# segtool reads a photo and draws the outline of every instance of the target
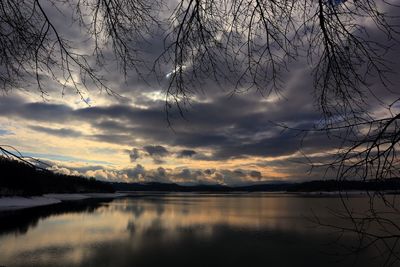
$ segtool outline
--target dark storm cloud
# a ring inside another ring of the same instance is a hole
[[[27,126],[31,129],[40,132],[46,133],[52,135],[64,137],[78,137],[82,136],[82,133],[78,131],[66,128],[61,128],[57,129],[39,126],[34,126],[30,125],[32,126]]]
[[[211,174],[215,173],[215,169],[208,169],[204,170],[204,173],[208,175],[213,175]]]
[[[139,150],[137,148],[133,148],[130,152],[129,150],[129,157],[131,161],[131,162],[135,162],[137,160],[141,158]]]
[[[160,145],[149,145],[143,147],[143,151],[144,151],[153,159],[154,163],[159,164],[165,163],[163,158],[169,155],[169,151],[164,147]]]
[[[183,179],[186,181],[194,181],[198,180],[199,176],[203,175],[201,174],[203,173],[199,170],[191,170],[188,168],[184,168],[186,169],[182,169],[179,173],[178,172],[175,176],[179,178]]]
[[[281,128],[277,127],[273,122],[284,123],[292,127],[308,129],[321,119],[313,95],[313,78],[305,66],[310,66],[302,58],[289,65],[291,72],[282,74],[282,79],[286,82],[281,91],[283,97],[277,101],[267,101],[258,93],[250,93],[242,95],[227,96],[232,86],[222,82],[223,91],[210,79],[205,80],[204,94],[194,94],[201,102],[193,101],[185,114],[184,121],[175,110],[171,111],[170,117],[174,131],[169,130],[166,118],[164,102],[147,97],[146,93],[159,92],[161,87],[167,80],[163,79],[159,85],[153,75],[147,76],[145,82],[135,74],[129,75],[125,81],[114,71],[105,72],[105,77],[117,91],[131,100],[113,99],[109,106],[98,106],[75,109],[67,106],[48,103],[26,103],[24,99],[15,97],[0,97],[0,115],[8,117],[22,118],[34,121],[56,123],[87,122],[97,133],[81,137],[114,144],[121,144],[138,147],[138,153],[132,152],[129,156],[132,161],[138,160],[143,152],[157,163],[161,163],[172,155],[178,158],[186,157],[195,160],[222,160],[255,156],[268,157],[291,155],[301,149],[308,153],[325,151],[338,145],[335,140],[330,140],[323,134],[311,134],[305,137],[296,132],[281,132]],[[164,50],[163,39],[153,36],[150,40],[150,45],[145,46],[143,55],[146,62],[150,62]],[[59,136],[68,135],[68,128],[36,128],[36,130]],[[382,86],[375,86],[374,93],[379,97],[390,99],[392,98]],[[387,51],[391,58],[397,58],[399,53],[397,48]],[[211,156],[205,156],[198,152],[202,149],[211,150]],[[82,34],[71,28],[67,37]],[[70,135],[77,136],[78,131],[71,129]],[[117,69],[114,61],[110,66],[110,70]],[[376,39],[382,39],[379,34],[372,32]],[[160,150],[154,145],[143,146],[143,144],[159,144]],[[398,85],[400,77],[392,77]],[[239,177],[238,173],[228,174],[233,177]],[[374,98],[367,98],[370,103],[374,103]],[[136,143],[136,139],[144,140],[141,144]],[[220,170],[218,177],[224,177]],[[166,71],[168,66],[160,66]],[[250,177],[259,178],[255,174]],[[392,69],[398,69],[395,64]],[[133,102],[136,106],[130,106]]]
[[[262,177],[261,172],[257,171],[251,171],[250,174],[250,176],[254,178],[261,179]]]
[[[122,122],[118,120],[104,119],[100,119],[100,121],[95,121],[91,123],[95,128],[112,133],[116,133],[127,132],[132,130],[133,129]]]
[[[197,154],[196,151],[192,150],[182,150],[178,152],[177,157],[180,158],[190,158]]]
[[[295,116],[286,113],[285,103],[273,104],[260,102],[257,98],[249,96],[237,96],[229,99],[220,97],[211,102],[205,103],[193,103],[186,120],[180,118],[173,120],[173,131],[166,127],[165,114],[162,101],[152,108],[144,109],[123,105],[112,105],[105,107],[90,107],[78,109],[73,109],[64,105],[59,105],[43,103],[24,103],[18,99],[2,99],[9,104],[14,101],[18,108],[12,109],[7,109],[5,113],[9,116],[44,122],[54,122],[63,123],[76,121],[89,123],[98,133],[84,137],[89,139],[116,144],[135,144],[135,138],[140,138],[149,143],[158,143],[163,145],[152,145],[144,146],[142,150],[159,163],[170,154],[165,146],[172,146],[186,147],[185,151],[178,153],[176,157],[191,156],[195,159],[222,160],[250,156],[275,156],[291,154],[297,151],[302,137],[295,133],[282,133],[270,120],[277,118],[282,121],[298,125],[311,125],[317,116],[307,108],[298,108]],[[323,142],[323,135],[307,139],[307,147],[315,149],[327,147],[328,142]],[[68,130],[63,128],[59,129],[34,127],[33,129],[55,135],[68,135]],[[213,151],[212,156],[196,155],[192,153],[197,148],[207,148]],[[287,106],[295,108],[295,104],[288,101]],[[76,136],[78,132],[71,130],[70,134]]]
[[[313,180],[328,179],[335,179],[337,174],[337,169],[333,168],[326,168],[330,163],[334,162],[337,156],[335,153],[326,153],[324,154],[312,155],[308,155],[307,158],[301,155],[294,156],[289,158],[281,159],[277,159],[266,161],[262,160],[254,164],[257,166],[262,168],[266,167],[268,168],[272,168],[274,171],[286,176],[299,181]]]
[[[73,109],[65,105],[54,104],[48,103],[27,103],[20,97],[14,97],[0,96],[0,114],[3,116],[13,116],[35,121],[52,122],[62,121],[66,121],[73,111]]]
[[[168,174],[166,169],[162,167],[158,167],[156,170],[152,170],[147,172],[146,178],[145,178],[147,182],[154,182],[169,183],[173,182],[172,178]]]
[[[134,141],[134,137],[131,136],[133,135],[127,134],[96,134],[94,135],[89,135],[85,137],[88,139],[103,142],[114,144],[129,144],[133,142]]]
[[[311,134],[305,137],[296,133],[297,132],[291,133],[278,134],[272,137],[265,138],[251,142],[251,140],[241,140],[244,142],[232,142],[233,145],[227,144],[218,148],[215,152],[212,157],[215,160],[222,160],[232,158],[238,158],[248,156],[273,157],[293,154],[294,153],[300,150],[310,152],[308,153],[321,151],[332,148],[336,145],[340,144],[340,140],[329,140],[323,133],[317,134]]]
[[[140,159],[145,157],[149,157],[157,164],[165,163],[164,162],[163,158],[167,157],[170,153],[165,147],[158,145],[147,145],[149,146],[145,146],[141,149],[136,148],[132,148],[130,151],[126,151],[128,154],[131,162],[135,162]]]
[[[150,145],[148,146],[144,146],[143,149],[146,152],[151,156],[155,156],[162,157],[167,156],[169,154],[168,150],[164,147],[159,145],[155,145],[155,146]]]
[[[144,167],[142,165],[138,164],[133,168],[125,170],[129,178],[138,179],[138,178],[142,178],[146,176],[146,171]]]

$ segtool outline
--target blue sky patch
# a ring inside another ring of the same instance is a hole
[[[10,135],[14,135],[14,133],[8,130],[2,129],[0,129],[0,136]]]

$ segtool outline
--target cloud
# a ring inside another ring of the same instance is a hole
[[[336,146],[335,140],[329,140],[322,134],[311,134],[305,137],[295,132],[283,132],[270,121],[273,120],[283,122],[293,127],[309,128],[319,118],[313,109],[312,105],[304,105],[312,99],[302,95],[289,102],[263,102],[262,98],[251,94],[229,98],[218,96],[205,102],[193,102],[187,116],[187,122],[173,114],[172,120],[174,131],[170,130],[166,125],[163,101],[155,100],[145,108],[125,104],[113,103],[103,106],[72,108],[66,105],[42,103],[38,104],[27,102],[18,97],[0,98],[0,111],[4,104],[16,107],[7,109],[5,115],[19,120],[40,121],[40,126],[30,126],[31,129],[56,136],[63,137],[67,136],[115,145],[133,147],[129,153],[130,162],[135,162],[144,157],[150,157],[155,164],[164,164],[170,155],[175,155],[176,160],[182,159],[196,161],[209,161],[216,166],[220,162],[243,158],[291,156],[302,149],[309,153],[326,151]],[[92,130],[82,134],[77,128],[68,125],[81,125]],[[148,145],[157,143],[163,145]]]
[[[186,167],[181,168],[167,169],[159,167],[156,169],[150,169],[145,171],[142,181],[150,182],[150,181],[154,182],[175,183],[188,185],[207,184],[242,185],[248,183],[259,183],[265,181],[269,177],[263,177],[261,173],[258,171],[247,169],[237,169],[233,170],[223,169],[194,169]]]
[[[165,147],[158,145],[153,146],[149,145],[150,146],[144,146],[143,149],[146,152],[151,156],[158,156],[163,157],[168,155],[169,153],[167,149]]]
[[[77,137],[82,136],[82,133],[78,131],[72,129],[66,128],[61,128],[57,129],[46,127],[39,126],[35,126],[31,125],[32,126],[27,126],[31,129],[40,132],[46,133],[52,135],[63,137]]]
[[[262,176],[261,172],[257,171],[251,171],[250,174],[251,177],[254,178],[258,179],[259,181],[262,177]]]
[[[155,164],[160,164],[164,163],[164,162],[163,158],[169,155],[169,151],[164,147],[160,145],[147,145],[149,146],[144,146],[143,149],[153,160]]]
[[[113,170],[101,169],[99,170],[90,170],[85,173],[85,175],[89,177],[93,177],[99,180],[101,180],[111,182],[123,181],[127,181],[127,177],[120,172],[116,170]]]
[[[155,182],[168,183],[172,182],[172,181],[168,175],[167,171],[166,169],[162,167],[159,167],[155,170],[153,170],[148,172],[146,177],[146,181],[151,182]]]
[[[139,150],[140,149],[134,148],[130,151],[129,150],[129,155],[131,162],[135,162],[137,160],[141,158],[141,156]]]
[[[177,155],[178,158],[190,158],[197,154],[196,151],[192,150],[182,150],[178,152]]]
[[[332,178],[334,174],[331,172],[326,173],[323,168],[313,168],[312,174],[307,174],[311,167],[302,156],[297,156],[290,159],[281,159],[265,161],[260,161],[255,164],[251,164],[247,167],[233,169],[221,168],[194,168],[183,166],[184,167],[167,168],[163,167],[149,168],[137,163],[135,166],[121,169],[111,167],[107,168],[100,165],[91,165],[87,163],[83,165],[67,164],[48,162],[52,166],[52,170],[65,174],[82,175],[106,181],[147,182],[177,183],[186,185],[209,184],[221,184],[233,186],[237,186],[249,184],[260,184],[278,180],[287,180],[275,175],[271,175],[261,172],[265,167],[286,177],[294,177],[300,181],[313,179]],[[316,164],[321,163],[325,163],[331,159],[326,156],[317,156],[308,158]]]
[[[144,181],[144,180],[146,176],[146,171],[144,167],[142,165],[138,164],[133,168],[127,169],[125,170],[129,179],[132,181],[138,182],[139,181]]]
[[[69,169],[69,168],[57,166],[58,165],[54,165],[47,169],[56,173],[67,175],[72,175],[77,176],[81,175],[78,171]]]

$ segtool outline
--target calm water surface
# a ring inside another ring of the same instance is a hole
[[[231,194],[227,195],[197,194],[166,194],[117,199],[110,201],[74,202],[48,207],[37,208],[0,216],[0,266],[86,266],[100,267],[105,266],[236,266],[380,266],[382,262],[374,250],[366,250],[357,255],[351,254],[341,245],[350,245],[357,240],[351,236],[344,236],[339,242],[335,242],[338,235],[330,229],[322,228],[309,220],[314,212],[320,219],[339,224],[338,219],[329,212],[330,208],[340,208],[338,198],[303,197],[281,194]],[[365,198],[355,198],[351,200],[358,207],[363,208],[367,203]]]

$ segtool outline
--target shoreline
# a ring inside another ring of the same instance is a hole
[[[128,194],[121,193],[115,192],[117,193],[97,193],[57,194],[45,194],[41,196],[20,196],[0,197],[0,212],[18,210],[51,205],[58,204],[63,202],[74,201],[79,201],[89,199],[103,199],[116,198],[128,196]]]

